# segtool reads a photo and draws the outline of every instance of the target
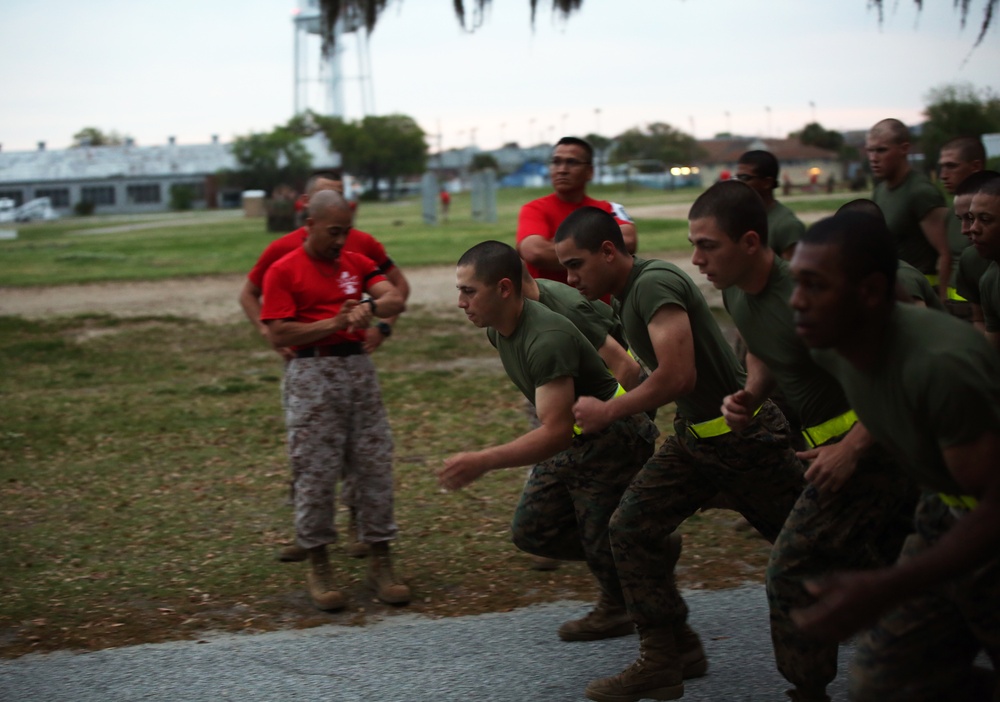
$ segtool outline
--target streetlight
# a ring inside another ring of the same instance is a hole
[[[594,108],[595,118],[595,134],[600,135],[600,120],[601,108]]]
[[[730,111],[726,110],[724,113],[726,120],[726,131],[731,137],[732,135],[731,120],[731,116]]]
[[[562,135],[565,136],[566,134],[566,120],[568,116],[565,112],[561,115],[561,119],[560,130]]]
[[[765,137],[770,136],[771,132],[771,109],[769,106],[765,106],[765,108],[767,119],[766,130]]]

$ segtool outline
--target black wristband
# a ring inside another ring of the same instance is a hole
[[[377,306],[376,301],[370,297],[363,300],[361,304],[366,303],[370,304],[373,316],[377,316]]]
[[[378,330],[384,338],[390,337],[392,333],[392,328],[390,324],[384,321],[380,321],[375,325]]]

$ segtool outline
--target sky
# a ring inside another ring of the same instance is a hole
[[[368,41],[375,114],[410,114],[425,131],[432,150],[472,145],[489,150],[511,140],[527,145],[553,141],[564,134],[613,134],[660,120],[702,139],[723,131],[756,136],[783,136],[814,120],[831,129],[864,129],[885,116],[919,123],[929,89],[963,81],[1000,92],[1000,21],[973,51],[985,0],[972,0],[969,22],[963,30],[952,0],[926,0],[920,13],[911,0],[887,0],[883,23],[867,0],[585,0],[582,9],[563,22],[543,0],[532,29],[528,0],[495,0],[474,33],[457,24],[450,0],[403,0],[389,6]],[[139,145],[163,144],[172,136],[180,143],[207,143],[214,134],[224,141],[284,124],[294,113],[295,75],[293,15],[297,0],[173,0],[169,3],[128,0],[4,0],[0,34],[0,146],[4,152],[70,146],[73,134],[87,125],[131,135]],[[344,39],[347,119],[363,116],[355,36]],[[320,62],[317,45],[307,62],[314,75]]]

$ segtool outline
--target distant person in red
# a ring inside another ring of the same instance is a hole
[[[441,188],[439,196],[440,200],[442,219],[444,222],[448,222],[448,217],[451,199],[450,193],[445,188]]]
[[[301,193],[296,199],[293,206],[294,207],[295,219],[296,223],[300,226],[304,223],[304,219],[306,215],[305,211],[308,203],[308,193]]]
[[[731,179],[731,172],[728,170],[723,170],[720,172],[719,181],[727,181]]]
[[[525,262],[532,277],[555,280],[566,284],[567,277],[565,268],[559,263],[555,254],[553,241],[557,228],[569,214],[585,206],[597,207],[611,214],[619,224],[628,253],[635,253],[637,246],[636,226],[621,204],[593,199],[586,195],[586,185],[594,177],[593,150],[589,142],[575,137],[564,137],[556,143],[550,161],[550,178],[555,192],[525,204],[520,211],[516,236],[516,249]]]

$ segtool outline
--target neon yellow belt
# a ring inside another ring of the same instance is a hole
[[[961,302],[967,302],[967,299],[958,294],[957,289],[952,287],[948,287],[947,292],[949,300]]]
[[[937,494],[944,504],[952,508],[958,508],[968,510],[974,509],[978,504],[978,500],[971,496],[958,496],[941,493]]]
[[[702,439],[717,437],[731,432],[731,429],[726,422],[724,417],[721,416],[714,419],[699,423],[690,425],[688,429],[695,438]],[[759,412],[761,407],[758,407],[753,414],[754,418]]]
[[[848,432],[859,419],[853,410],[849,410],[845,413],[820,424],[803,430],[802,434],[809,448],[814,448],[825,443],[835,437]]]
[[[625,394],[626,390],[618,383],[617,389],[613,397],[619,397]],[[574,435],[578,436],[584,433],[583,431],[578,425],[574,424],[573,429]]]
[[[939,284],[940,280],[938,274],[924,274],[924,276],[930,285],[936,288]]]

